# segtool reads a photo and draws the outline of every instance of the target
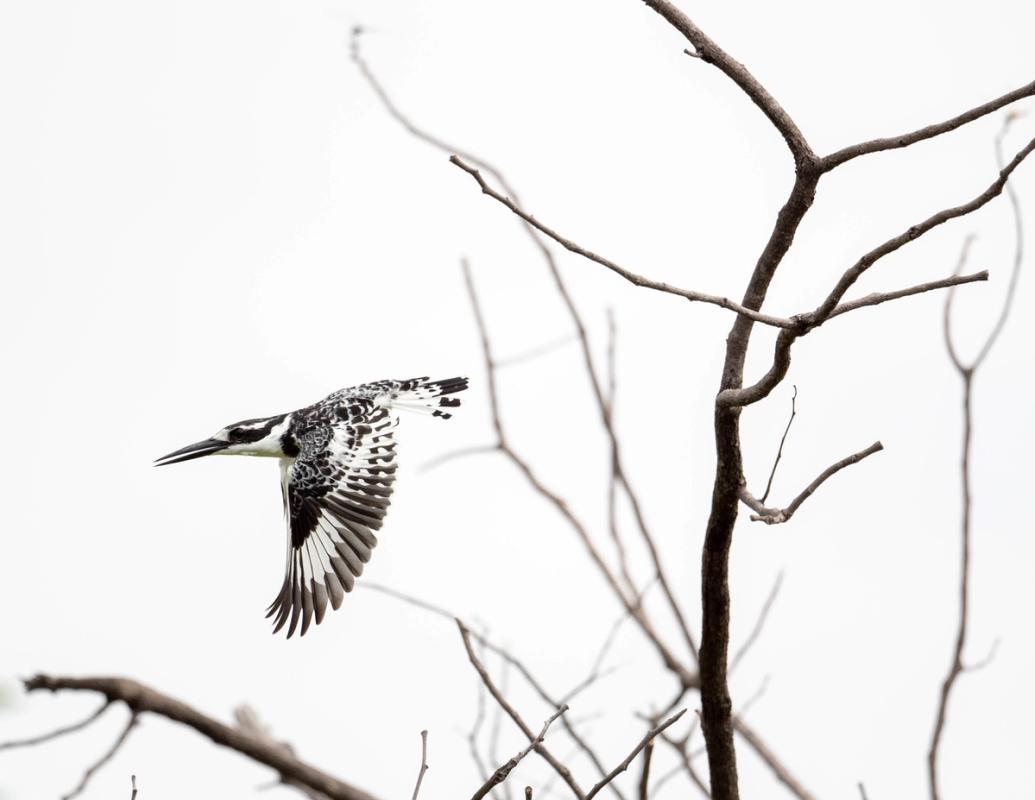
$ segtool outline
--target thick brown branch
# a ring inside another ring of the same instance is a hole
[[[943,122],[929,125],[909,133],[891,137],[872,140],[844,148],[821,159],[820,166],[823,171],[828,171],[858,156],[905,147],[949,132],[1026,97],[1035,96],[1035,80],[1000,97],[978,106]]]
[[[663,282],[653,280],[632,272],[608,259],[582,247],[541,223],[533,216],[525,212],[516,202],[493,189],[485,180],[478,169],[467,163],[456,155],[452,155],[449,161],[473,177],[483,193],[496,200],[527,223],[568,250],[609,269],[635,285],[678,296],[694,302],[701,302],[722,307],[761,323],[781,328],[795,327],[793,321],[764,314],[736,303],[728,298],[675,287]]]
[[[862,460],[875,453],[883,450],[883,444],[878,441],[867,448],[851,455],[837,462],[826,469],[815,479],[785,508],[770,508],[765,506],[747,490],[746,486],[741,486],[741,498],[744,503],[757,513],[751,515],[751,521],[761,521],[767,524],[779,524],[789,521],[800,506],[806,500],[829,478],[843,469]]]
[[[334,777],[286,753],[280,748],[270,743],[262,741],[205,715],[184,703],[131,679],[115,677],[99,677],[77,678],[57,676],[38,675],[25,681],[27,691],[47,690],[52,691],[70,690],[101,693],[110,702],[121,701],[136,713],[152,713],[187,726],[202,734],[217,744],[234,750],[277,771],[283,778],[297,781],[337,800],[374,800],[373,796]]]
[[[784,109],[747,69],[723,50],[691,21],[686,15],[671,3],[664,0],[644,0],[645,4],[658,13],[686,38],[695,48],[689,54],[715,66],[740,87],[751,100],[765,115],[784,138],[794,158],[799,171],[812,165],[816,157],[801,131]]]
[[[823,324],[833,313],[850,287],[876,262],[946,222],[974,212],[1002,193],[1011,174],[1035,149],[1035,139],[1032,139],[1009,163],[1002,167],[995,181],[979,195],[964,204],[943,210],[871,250],[846,271],[824,301],[813,312],[793,318],[799,324],[794,330],[786,329],[781,331],[777,338],[772,365],[766,374],[753,385],[743,388],[730,387],[721,391],[716,401],[720,406],[739,407],[749,405],[765,398],[785,376],[790,364],[790,351],[795,339]]]

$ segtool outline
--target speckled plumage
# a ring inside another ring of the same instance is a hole
[[[299,626],[303,636],[313,622],[322,622],[328,605],[336,610],[369,560],[390,502],[396,471],[396,443],[393,438],[398,422],[397,410],[412,410],[447,419],[460,401],[452,395],[467,388],[467,378],[430,381],[426,377],[407,380],[385,380],[340,390],[306,408],[268,418],[249,420],[224,428],[211,438],[158,460],[165,464],[212,453],[272,456],[280,459],[282,493],[288,530],[285,575],[281,590],[268,609],[276,633],[287,624],[289,638]]]

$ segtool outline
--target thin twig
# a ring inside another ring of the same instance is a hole
[[[654,747],[654,740],[652,739],[647,744],[644,750],[644,754],[639,785],[639,790],[638,794],[639,800],[648,800],[649,796],[649,777]]]
[[[0,743],[0,751],[8,749],[33,746],[50,741],[64,735],[83,729],[99,718],[111,705],[111,700],[106,700],[103,704],[82,721],[55,730],[48,733],[20,740],[16,740]]]
[[[549,693],[541,683],[532,673],[525,663],[506,649],[495,644],[484,635],[473,630],[469,633],[481,646],[502,658],[513,666],[542,700],[555,710],[568,702],[577,694],[605,675],[607,671],[600,669],[600,660],[607,650],[603,647],[589,676],[564,696],[557,697]],[[358,585],[387,595],[454,622],[457,615],[438,606],[378,583],[368,581]],[[606,773],[606,769],[596,752],[590,747],[585,738],[577,729],[575,721],[565,714],[560,721],[566,732],[593,764],[602,777]],[[621,620],[627,618],[627,613],[616,622],[609,637],[613,639]],[[482,769],[483,780],[488,774],[487,769]],[[621,799],[621,793],[613,786],[616,795]],[[480,763],[480,756],[474,755],[476,763]],[[472,743],[472,754],[477,752]]]
[[[815,796],[811,794],[775,755],[771,749],[751,727],[740,716],[736,716],[733,721],[734,729],[755,752],[769,768],[779,782],[800,800],[816,800]]]
[[[550,726],[556,719],[569,710],[567,705],[563,705],[547,719],[537,737],[525,748],[508,761],[497,768],[494,772],[472,796],[472,800],[481,800],[496,786],[504,782],[515,767],[538,745],[542,744]]]
[[[619,275],[634,285],[678,296],[694,302],[701,302],[722,307],[761,323],[780,328],[792,328],[796,326],[792,320],[774,317],[745,307],[728,298],[681,288],[637,274],[604,257],[597,254],[564,237],[526,212],[513,200],[497,191],[487,183],[478,169],[456,154],[450,156],[450,162],[471,176],[478,184],[482,192],[503,205],[531,226],[569,251],[605,267]]]
[[[138,712],[133,711],[120,734],[110,748],[93,764],[85,771],[78,785],[70,792],[63,796],[62,800],[71,800],[79,795],[84,791],[92,777],[112,759],[123,745],[132,731],[138,723]]]
[[[496,686],[488,672],[476,654],[471,641],[470,629],[458,618],[456,623],[460,632],[467,655],[486,688],[496,701],[511,718],[532,744],[533,748],[560,776],[568,785],[579,800],[588,800],[568,768],[551,753],[542,742],[536,742],[536,735]]]
[[[619,775],[626,770],[639,753],[661,733],[676,722],[687,712],[685,708],[660,724],[650,729],[623,761],[619,763],[616,767],[596,784],[592,788],[586,795],[586,800],[591,800],[602,789]]]
[[[778,465],[781,459],[783,449],[786,439],[796,415],[796,406],[797,388],[795,384],[793,388],[791,407],[791,412],[779,444],[778,450],[767,482],[765,490],[759,501],[763,504],[765,503],[769,495]]]
[[[952,131],[968,123],[981,118],[1021,99],[1035,95],[1035,80],[1000,97],[980,105],[941,123],[932,124],[906,134],[864,142],[844,148],[821,159],[821,169],[828,171],[854,158],[867,154],[902,148]]]
[[[767,524],[780,524],[789,521],[798,508],[829,478],[843,469],[860,461],[877,452],[883,450],[883,445],[878,441],[867,448],[851,455],[837,462],[826,469],[815,479],[785,508],[770,508],[765,506],[747,490],[746,486],[741,487],[741,500],[757,513],[751,515],[751,521],[761,521]]]
[[[782,569],[778,574],[756,620],[754,627],[739,649],[730,660],[729,673],[734,672],[750,649],[758,639],[762,631],[782,585],[784,574]]]
[[[421,746],[421,763],[418,775],[412,796],[412,800],[417,800],[423,779],[429,767],[427,761],[427,749],[428,731],[423,729],[420,733],[422,745]]]
[[[136,800],[138,792],[138,789],[136,783],[136,775],[131,775],[131,796],[130,800]]]

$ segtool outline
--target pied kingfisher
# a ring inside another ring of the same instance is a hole
[[[336,611],[369,560],[390,501],[396,470],[396,444],[393,437],[398,421],[396,409],[412,410],[447,419],[452,415],[446,409],[460,405],[460,399],[450,396],[467,388],[467,377],[433,381],[425,377],[407,380],[386,380],[343,389],[306,408],[270,417],[246,420],[221,429],[209,439],[197,442],[156,460],[156,467],[214,454],[264,456],[280,458],[282,495],[288,531],[286,567],[282,588],[267,610],[267,617],[274,616],[274,634],[290,620],[287,636],[291,638],[301,618],[300,636],[305,634],[313,620],[318,624],[323,620],[328,602]]]

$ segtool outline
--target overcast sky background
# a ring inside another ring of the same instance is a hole
[[[391,122],[348,58],[348,30],[369,25],[365,54],[398,103],[425,127],[501,165],[531,212],[579,242],[657,280],[738,298],[793,177],[782,138],[725,76],[681,53],[687,43],[636,0],[490,2],[102,2],[7,3],[0,12],[0,212],[2,216],[3,512],[0,740],[37,733],[84,716],[99,700],[90,696],[21,696],[16,678],[38,672],[131,675],[224,720],[245,700],[307,759],[383,798],[409,797],[419,762],[419,730],[431,731],[426,798],[467,797],[479,782],[464,739],[476,712],[477,682],[452,625],[370,591],[360,591],[302,640],[271,637],[262,611],[280,586],[284,535],[274,461],[212,458],[155,471],[151,460],[234,421],[301,407],[340,387],[387,377],[471,375],[471,389],[454,421],[405,418],[399,435],[403,469],[381,544],[365,575],[484,623],[558,693],[582,678],[619,610],[573,535],[502,457],[476,456],[421,473],[420,464],[452,449],[492,441],[481,355],[457,260],[470,257],[498,355],[504,358],[572,332],[543,265],[510,213],[479,193],[469,178]],[[921,797],[938,686],[948,665],[956,621],[960,388],[939,339],[942,296],[931,294],[843,317],[799,343],[787,382],[743,417],[747,476],[760,492],[797,384],[799,412],[772,495],[784,504],[827,465],[879,438],[887,450],[833,479],[784,527],[739,522],[732,555],[733,643],[744,641],[777,573],[785,571],[784,587],[764,635],[732,680],[735,703],[770,683],[747,717],[804,784],[821,797],[854,797],[861,779],[873,798]],[[682,3],[694,20],[769,87],[820,152],[943,119],[1031,80],[1034,7],[1018,3],[875,2],[834,12],[829,3]],[[1030,796],[1035,657],[1032,517],[1025,502],[1034,440],[1030,417],[1033,275],[1022,277],[1014,316],[976,384],[974,595],[969,660],[1001,641],[994,663],[959,682],[941,760],[946,798]],[[619,324],[617,421],[630,474],[697,632],[700,554],[714,464],[710,417],[730,314],[633,287],[591,263],[557,253],[602,360],[608,306]],[[930,143],[855,161],[827,178],[773,286],[767,309],[783,316],[812,308],[860,253],[942,208],[971,199],[992,181],[998,115]],[[606,450],[574,345],[501,373],[502,409],[514,443],[589,523],[605,548]],[[123,797],[135,772],[142,798],[248,797],[271,773],[164,720],[148,717],[85,797]],[[961,349],[972,352],[996,315],[1009,271],[1013,224],[1004,198],[881,261],[851,294],[906,286],[951,273],[963,237],[977,233],[972,264],[993,279],[959,291]],[[643,732],[634,713],[668,701],[673,685],[633,626],[625,626],[608,661],[620,669],[572,704],[606,761],[617,763]],[[0,753],[0,796],[6,799],[60,796],[114,737],[125,713],[119,708],[89,731],[34,750]],[[740,749],[744,797],[785,796],[751,752]],[[746,373],[757,377],[771,356],[772,333],[757,329]],[[1035,217],[1035,164],[1023,165],[1015,185]],[[549,713],[514,683],[514,700],[535,726]],[[511,778],[517,788],[549,777],[532,757]],[[1035,133],[1030,115],[1006,142],[1011,154]],[[504,722],[500,756],[517,751],[521,737]],[[694,792],[677,777],[661,798]],[[658,775],[672,760],[659,748]]]

